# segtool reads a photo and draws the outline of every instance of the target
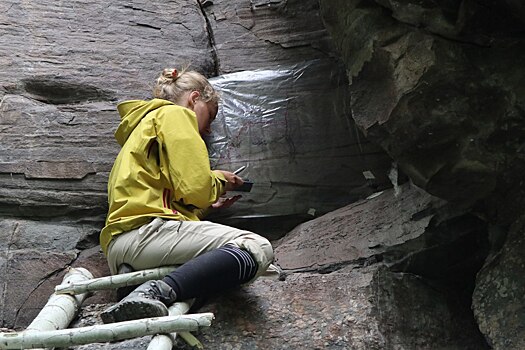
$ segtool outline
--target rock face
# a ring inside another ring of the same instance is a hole
[[[447,217],[447,204],[412,186],[403,186],[397,197],[391,189],[373,198],[352,204],[334,212],[300,225],[278,243],[275,250],[277,261],[285,271],[287,277],[282,281],[261,279],[250,285],[216,299],[198,311],[215,313],[216,317],[211,328],[202,331],[198,336],[206,348],[227,349],[423,349],[486,349],[486,345],[473,320],[470,310],[470,294],[462,292],[473,288],[475,271],[479,269],[487,252],[486,227],[481,221],[466,215]],[[147,348],[147,340],[140,339],[122,342],[103,349]],[[96,324],[98,313],[104,307],[86,312]],[[480,236],[478,245],[472,244],[471,236]],[[378,220],[366,220],[365,213]],[[463,254],[468,249],[470,255]]]
[[[525,156],[522,147],[525,131],[523,108],[525,97],[523,86],[525,72],[519,64],[525,55],[523,38],[514,34],[524,30],[523,6],[512,1],[497,3],[491,1],[442,3],[407,1],[357,1],[321,1],[322,16],[345,62],[350,80],[352,112],[355,121],[368,138],[382,145],[414,183],[434,195],[457,204],[483,218],[492,225],[492,256],[511,260],[505,268],[498,258],[488,261],[478,276],[479,280],[472,306],[483,333],[494,348],[519,348],[524,334],[523,310],[521,277],[512,281],[514,266],[524,266],[523,254],[510,252],[510,247],[519,247],[523,234],[517,221],[523,214]],[[502,316],[510,307],[519,317]],[[505,236],[509,226],[513,227],[506,243]]]
[[[447,5],[439,5],[429,2],[375,1],[321,1],[323,16],[345,61],[351,84],[351,99],[353,118],[370,139],[380,143],[399,164],[401,168],[418,186],[439,197],[467,205],[488,198],[507,214],[494,214],[501,223],[508,224],[517,217],[520,205],[509,206],[523,199],[523,185],[509,174],[521,173],[524,165],[522,139],[525,134],[522,109],[525,99],[522,87],[525,75],[518,63],[525,57],[523,41],[512,34],[525,28],[511,7],[489,2],[464,2]],[[479,25],[489,18],[500,18],[489,25]],[[511,199],[504,195],[509,191],[517,194]]]
[[[262,280],[216,299],[202,310],[216,313],[216,323],[198,336],[208,348],[241,349],[520,349],[525,335],[523,300],[523,241],[525,106],[523,57],[524,6],[518,1],[449,1],[279,0],[86,2],[23,2],[8,0],[0,3],[0,63],[5,68],[0,74],[0,293],[1,327],[23,329],[37,313],[69,266],[83,266],[99,277],[109,273],[97,243],[106,212],[106,181],[118,148],[112,134],[119,122],[114,105],[122,99],[150,98],[151,84],[161,68],[188,63],[216,81],[227,96],[219,125],[240,115],[260,117],[257,132],[241,134],[257,144],[257,151],[230,156],[240,143],[227,141],[229,128],[216,129],[226,136],[212,140],[214,165],[233,168],[248,160],[254,161],[252,176],[265,176],[269,186],[237,209],[244,215],[215,218],[274,236],[277,261],[286,273],[285,281]],[[74,326],[100,322],[97,312],[116,299],[113,292],[96,292]],[[148,337],[126,342],[83,346],[78,349],[146,349]],[[285,80],[256,79],[258,73],[292,72]],[[223,82],[237,73],[250,76],[234,87]],[[268,128],[259,127],[269,114],[282,118]],[[393,182],[394,189],[363,199]]]
[[[114,105],[124,99],[151,98],[151,84],[163,68],[188,63],[208,76],[263,68],[274,69],[315,61],[327,67],[324,72],[328,77],[309,72],[302,78],[291,74],[290,78],[308,82],[289,87],[291,104],[285,101],[276,115],[295,118],[299,112],[292,99],[299,96],[303,100],[313,94],[338,96],[337,103],[328,98],[326,113],[337,114],[336,122],[327,123],[329,115],[304,113],[287,127],[284,140],[286,144],[316,145],[294,155],[302,161],[314,154],[319,160],[327,147],[339,150],[339,159],[308,174],[308,180],[297,170],[272,174],[271,197],[257,198],[257,224],[260,232],[271,231],[280,237],[299,222],[312,217],[306,210],[313,208],[322,213],[363,197],[388,183],[386,173],[392,160],[379,147],[369,143],[357,133],[346,103],[348,92],[343,65],[333,53],[331,41],[319,16],[317,1],[278,3],[256,3],[249,1],[221,2],[173,1],[168,3],[156,1],[106,3],[74,1],[62,4],[46,1],[31,5],[8,0],[0,5],[2,32],[0,50],[0,63],[7,68],[1,72],[0,101],[0,227],[2,266],[0,281],[11,281],[1,287],[6,291],[0,297],[3,310],[2,327],[23,328],[36,314],[38,307],[27,304],[24,300],[43,305],[56,281],[60,281],[66,267],[75,264],[80,251],[98,245],[98,234],[105,220],[107,178],[118,149],[113,134],[119,121]],[[267,91],[266,105],[257,109],[259,120],[265,116],[280,91],[274,87],[252,81],[249,93],[255,96],[260,88]],[[7,292],[15,283],[10,275],[15,262],[28,268],[15,295]],[[326,195],[320,200],[321,191],[316,188],[327,177],[332,179],[339,199]],[[228,170],[246,160],[246,154],[216,163]],[[276,170],[295,166],[288,156],[271,160]],[[284,207],[284,203],[293,203],[280,221],[267,208]],[[324,142],[311,138],[313,126],[322,125]],[[253,212],[249,205],[244,205],[247,211],[239,224],[249,225]],[[337,147],[328,144],[333,138],[330,127],[349,139],[339,137]],[[362,175],[365,170],[375,171],[376,181],[369,181]],[[57,264],[46,265],[44,261],[49,253]],[[301,200],[294,201],[290,193],[301,193]],[[273,150],[262,145],[263,153]],[[323,104],[316,103],[317,112]],[[105,265],[96,268],[104,272]],[[13,315],[25,315],[23,320]],[[274,130],[281,135],[281,127]]]
[[[524,331],[523,317],[525,313],[525,307],[523,303],[523,291],[525,287],[523,277],[523,254],[525,247],[525,241],[524,222],[522,217],[512,226],[506,241],[501,249],[488,258],[483,267],[478,274],[476,288],[473,295],[473,310],[481,331],[486,334],[491,346],[498,349],[519,349],[525,347],[525,341],[522,336]]]

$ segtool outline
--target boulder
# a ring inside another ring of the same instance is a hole
[[[213,312],[216,317],[211,327],[203,330],[198,336],[206,348],[234,349],[376,349],[395,348],[418,349],[483,349],[487,347],[474,322],[470,306],[470,293],[466,299],[460,291],[473,287],[474,276],[484,258],[478,258],[477,265],[458,280],[470,278],[470,283],[455,283],[461,269],[470,258],[464,254],[465,246],[464,237],[474,234],[483,235],[484,225],[468,217],[446,217],[447,204],[407,184],[400,189],[399,196],[391,190],[302,224],[287,236],[275,243],[277,261],[285,271],[283,280],[259,279],[252,284],[210,300],[199,312]],[[75,326],[100,323],[98,315],[108,304],[90,306]],[[147,348],[147,339],[141,338],[99,347],[106,349]],[[469,246],[472,255],[483,255],[485,245]],[[416,245],[418,254],[411,255]],[[444,252],[455,252],[446,256]]]
[[[512,226],[502,248],[493,251],[477,275],[476,286],[473,294],[472,307],[476,320],[488,343],[495,349],[520,349],[525,347],[525,307],[523,301],[523,292],[525,288],[525,282],[522,278],[525,264],[525,258],[523,253],[525,249],[525,222],[523,217]]]
[[[522,254],[517,253],[523,239],[523,232],[519,218],[523,216],[525,157],[523,151],[525,93],[523,89],[524,71],[518,63],[525,57],[523,38],[514,34],[524,30],[523,6],[514,1],[448,2],[378,0],[374,2],[354,1],[321,1],[322,16],[345,62],[350,80],[352,112],[355,121],[370,141],[381,144],[413,182],[431,194],[454,203],[491,224],[491,257],[478,274],[473,304],[480,329],[493,348],[520,348],[524,321],[518,310],[523,310],[523,298],[514,293],[524,284],[516,274]],[[472,264],[464,262],[471,275],[480,260],[467,246],[480,238],[475,234],[465,241],[464,250],[473,256]],[[507,239],[508,227],[513,227]]]

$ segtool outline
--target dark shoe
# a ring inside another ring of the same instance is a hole
[[[144,318],[167,316],[169,314],[167,306],[172,304],[176,299],[176,294],[170,286],[161,280],[152,280],[144,283],[137,288],[121,301],[102,312],[101,316],[103,323],[111,323]]]
[[[139,285],[130,285],[132,286],[127,286],[119,288],[117,288],[116,293],[117,297],[117,301],[120,301],[130,294],[132,291],[136,289]],[[120,265],[118,269],[117,274],[121,274],[130,273],[135,271],[131,265],[124,263]]]

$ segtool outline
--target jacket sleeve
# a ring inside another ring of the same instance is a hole
[[[157,138],[159,146],[159,152],[161,172],[167,176],[173,188],[175,200],[184,205],[205,209],[218,200],[225,191],[226,180],[220,172],[211,171],[207,148],[198,131],[197,121],[194,113],[188,109],[177,106],[167,106],[160,109],[156,120]]]

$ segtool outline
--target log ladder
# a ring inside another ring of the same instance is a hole
[[[162,278],[176,267],[162,267],[160,268],[134,272],[111,276],[96,278],[87,270],[83,268],[70,268],[60,285],[56,286],[55,290],[44,307],[33,321],[24,331],[0,333],[0,349],[39,349],[71,346],[122,340],[153,335],[147,350],[171,350],[177,335],[187,342],[190,346],[202,349],[202,344],[189,332],[199,330],[204,327],[209,327],[214,317],[213,313],[187,314],[193,301],[175,303],[169,309],[169,316],[135,320],[102,325],[97,325],[78,328],[67,328],[78,313],[83,302],[89,294],[97,290],[112,289],[140,284],[149,280]]]

